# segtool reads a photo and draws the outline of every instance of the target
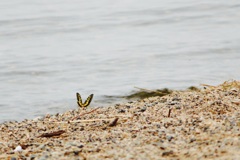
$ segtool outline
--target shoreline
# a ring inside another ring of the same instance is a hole
[[[33,159],[105,159],[177,159],[237,159],[240,148],[240,81],[230,81],[217,86],[211,86],[207,85],[202,89],[198,91],[174,91],[170,94],[162,97],[152,97],[136,101],[133,101],[108,107],[71,110],[61,114],[48,115],[37,120],[25,120],[21,122],[6,122],[0,125],[0,159],[25,159],[29,157]]]

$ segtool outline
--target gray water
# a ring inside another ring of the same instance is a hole
[[[135,90],[134,86],[150,89],[162,88],[183,89],[193,85],[197,86],[201,83],[216,85],[226,80],[240,79],[240,1],[234,0],[209,0],[198,1],[192,0],[168,0],[164,1],[154,0],[124,0],[120,1],[104,0],[98,1],[92,0],[84,1],[74,0],[70,1],[64,0],[44,0],[40,1],[24,0],[1,0],[0,5],[0,121],[29,119],[49,113],[51,114],[77,108],[75,93],[80,92],[84,100],[89,94],[94,93],[94,97],[91,107],[106,105],[117,102],[105,96],[113,96],[126,95]]]

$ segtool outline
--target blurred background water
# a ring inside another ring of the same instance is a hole
[[[215,85],[227,80],[240,78],[240,1],[232,0],[228,1],[222,0],[205,0],[201,1],[187,0],[180,1],[174,0],[161,1],[157,0],[126,0],[118,1],[106,0],[96,1],[90,0],[86,1],[78,0],[50,0],[35,1],[27,0],[1,0],[0,6],[0,122],[11,120],[22,120],[26,118],[32,118],[50,113],[63,112],[77,107],[75,93],[80,92],[84,100],[89,94],[94,93],[94,98],[91,106],[107,106],[120,100],[110,100],[107,96],[127,95],[133,91],[135,86],[150,89],[164,88],[179,89],[184,89],[192,85],[197,86],[201,83]]]

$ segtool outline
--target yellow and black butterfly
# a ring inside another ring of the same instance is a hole
[[[87,108],[85,107],[89,106],[90,102],[91,103],[93,96],[93,94],[89,95],[89,96],[84,103],[82,103],[82,99],[80,94],[78,93],[76,93],[77,98],[77,102],[78,106],[82,108]]]

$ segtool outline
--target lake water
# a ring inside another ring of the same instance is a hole
[[[94,98],[91,106],[107,106],[122,100],[112,99],[105,96],[117,96],[126,95],[135,90],[134,86],[150,89],[164,88],[179,89],[184,89],[192,85],[197,86],[201,83],[216,85],[230,79],[240,80],[240,1],[232,0],[227,1],[223,0],[205,0],[201,1],[189,0],[168,0],[164,1],[154,0],[124,0],[120,1],[104,0],[98,1],[92,0],[84,1],[74,0],[70,1],[64,0],[41,1],[21,0],[1,0],[0,6],[0,121],[29,119],[49,113],[51,114],[77,108],[75,93],[80,92],[84,100],[89,94],[94,93]]]

